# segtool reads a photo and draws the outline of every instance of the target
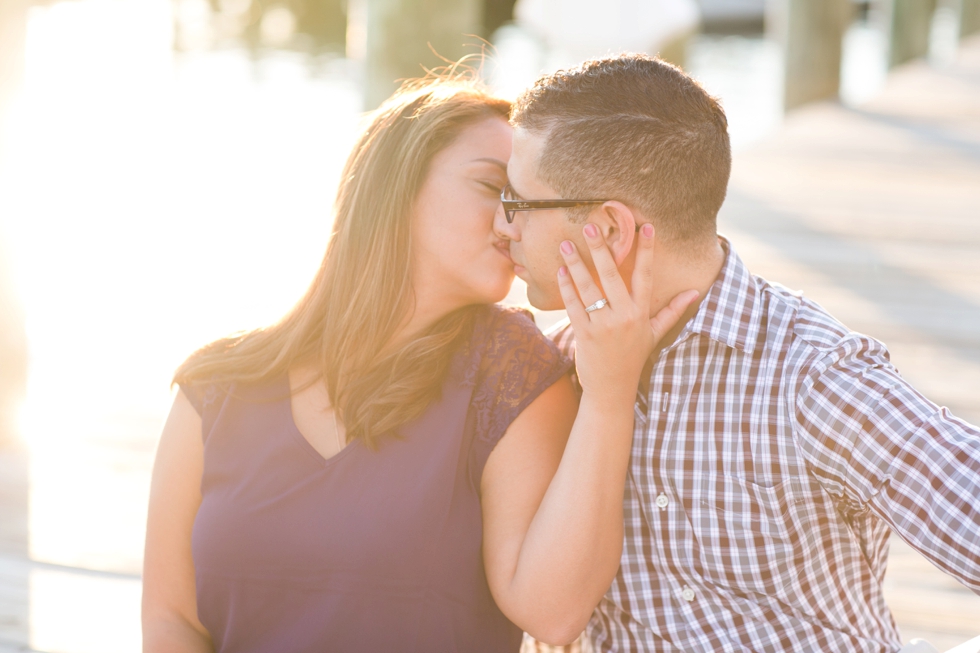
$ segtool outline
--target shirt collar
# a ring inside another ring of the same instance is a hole
[[[687,333],[701,334],[735,349],[750,353],[754,350],[761,327],[763,308],[760,289],[756,280],[751,274],[726,238],[719,236],[720,243],[725,251],[725,261],[720,273],[706,295],[693,319],[687,324],[678,341],[682,341]]]

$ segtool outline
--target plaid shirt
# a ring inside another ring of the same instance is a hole
[[[795,293],[750,274],[729,244],[723,240],[728,255],[722,272],[677,340],[657,356],[646,396],[638,394],[635,431],[624,501],[625,538],[620,570],[586,630],[595,651],[857,651],[898,651],[901,639],[882,594],[890,528],[941,569],[980,594],[980,431],[926,399],[899,376],[881,342],[847,329],[816,304]],[[560,325],[552,337],[568,355],[574,354],[571,330]]]

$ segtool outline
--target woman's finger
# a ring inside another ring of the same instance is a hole
[[[584,324],[589,319],[584,305],[579,297],[574,284],[570,276],[567,268],[563,266],[558,270],[558,283],[560,292],[568,315],[573,327]]]
[[[570,276],[584,305],[590,305],[604,298],[603,291],[595,282],[590,272],[579,254],[577,249],[571,241],[563,241],[560,246],[560,250]]]
[[[650,224],[644,224],[640,229],[638,236],[638,243],[634,269],[632,277],[632,297],[642,314],[648,315],[654,286],[655,238],[654,227]]]
[[[630,299],[629,293],[613,257],[597,226],[590,223],[583,226],[583,233],[601,284],[603,294],[613,306],[624,306]]]
[[[688,290],[679,294],[650,321],[656,343],[659,343],[664,337],[678,322],[692,303],[696,301],[699,295],[698,290]]]

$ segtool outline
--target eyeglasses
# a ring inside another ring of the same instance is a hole
[[[561,199],[547,200],[529,200],[519,199],[513,188],[508,184],[501,190],[501,202],[504,209],[507,222],[512,223],[514,219],[514,214],[518,211],[529,211],[562,208],[569,208],[586,205],[602,204],[610,200],[565,200]]]

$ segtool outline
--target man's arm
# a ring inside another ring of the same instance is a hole
[[[909,386],[888,361],[884,348],[873,340],[856,336],[847,340],[821,364],[804,385],[797,402],[798,439],[814,474],[831,494],[852,506],[869,508],[885,520],[899,536],[945,572],[951,575],[980,595],[980,478],[980,428],[959,420]]]

